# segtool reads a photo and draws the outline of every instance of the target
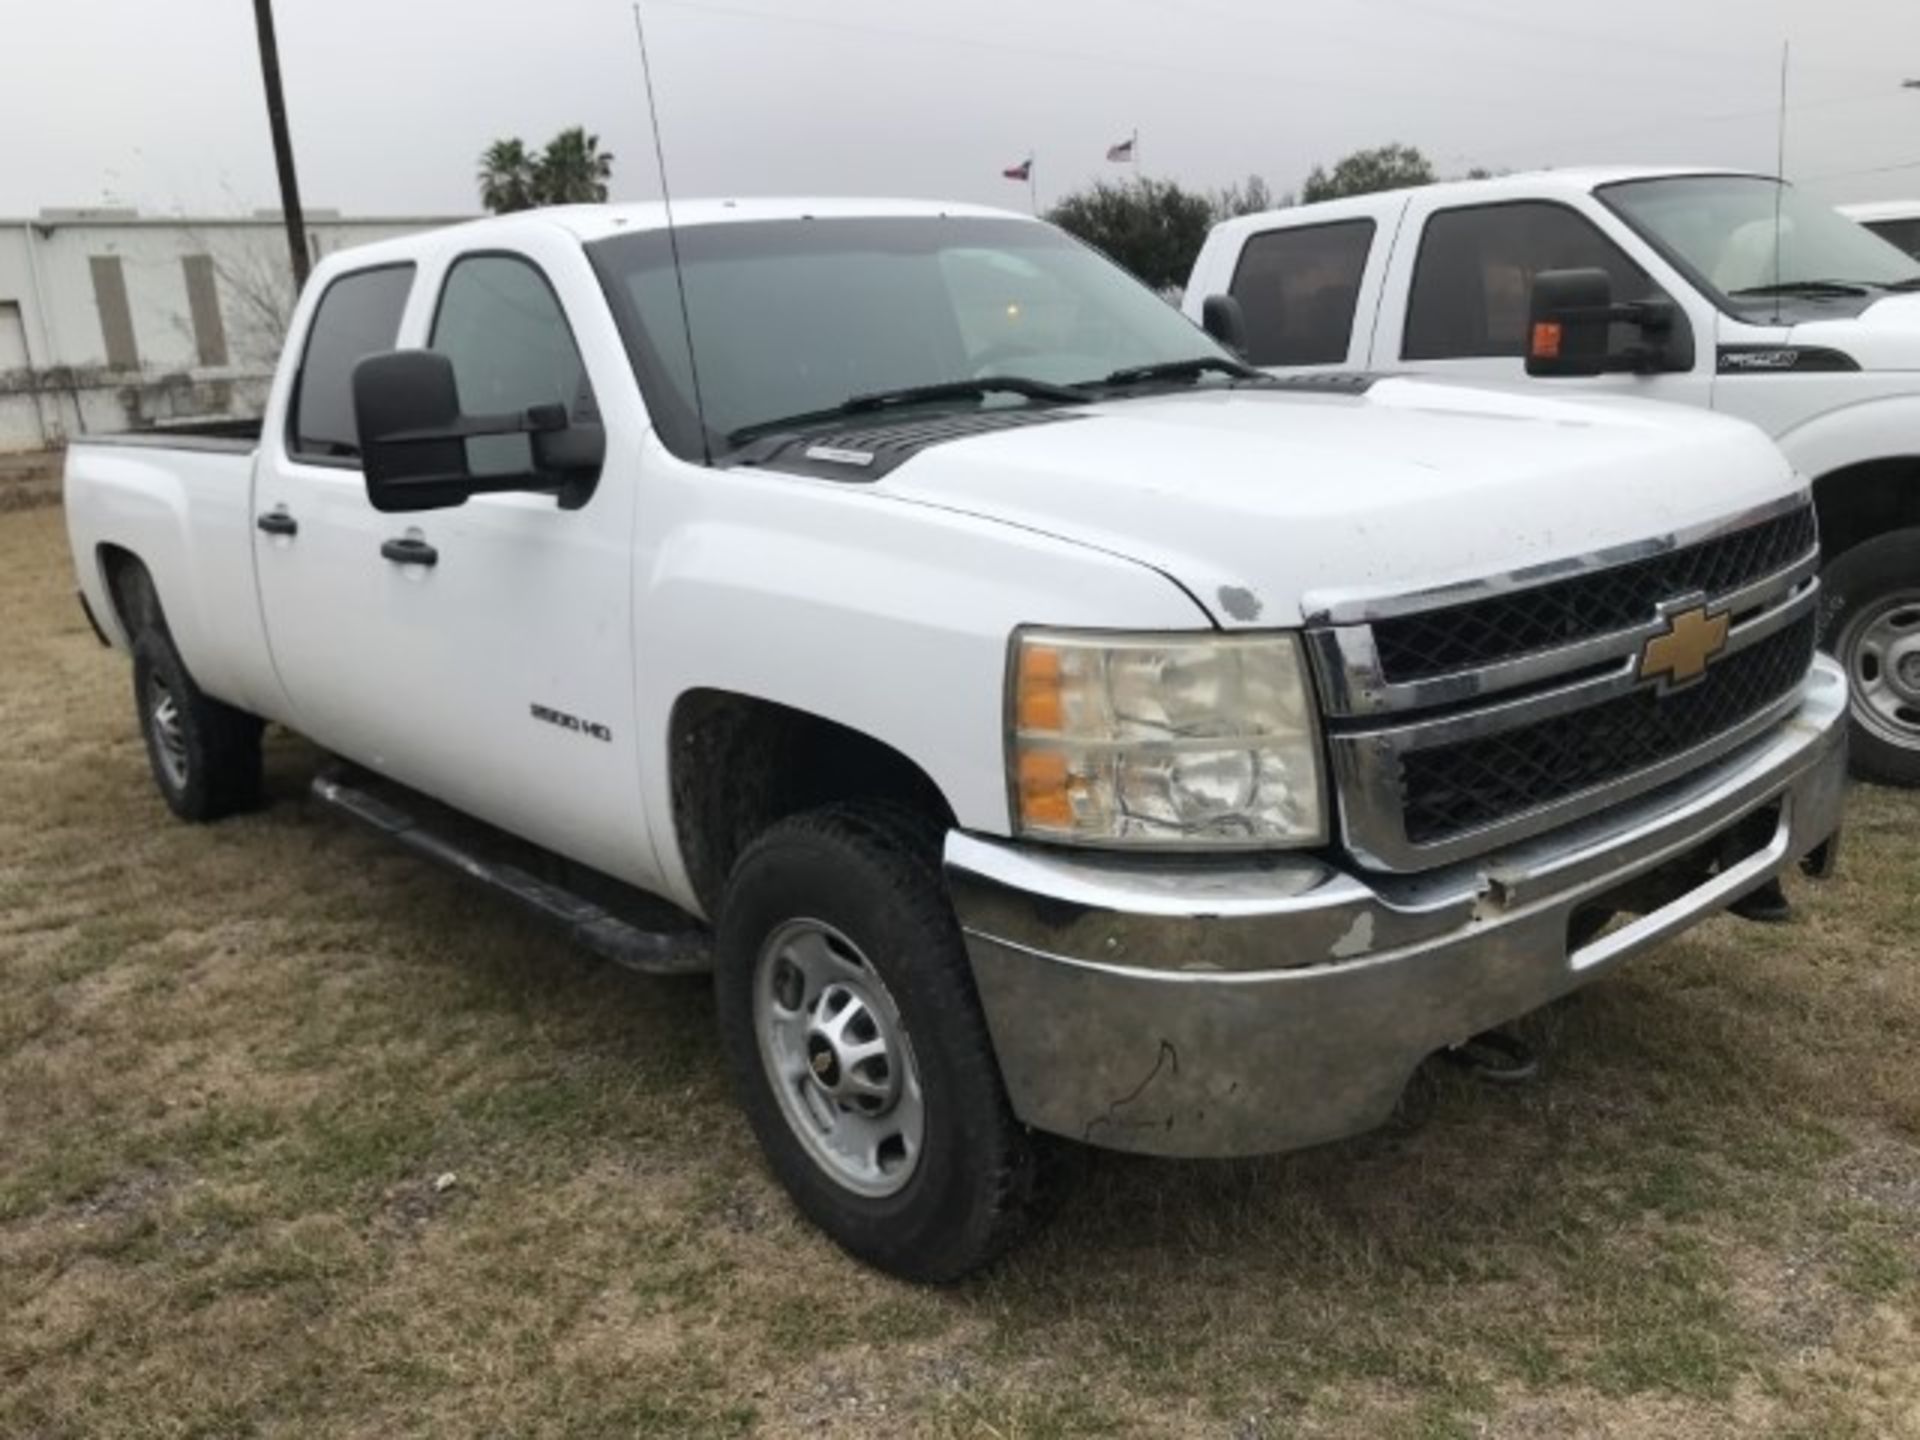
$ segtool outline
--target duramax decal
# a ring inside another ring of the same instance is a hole
[[[529,708],[534,719],[605,742],[611,742],[613,737],[610,727],[569,714],[534,702]]]

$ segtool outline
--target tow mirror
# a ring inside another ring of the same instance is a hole
[[[1202,327],[1205,332],[1236,355],[1244,357],[1247,347],[1247,329],[1244,310],[1238,299],[1228,294],[1213,294],[1205,297],[1202,306]]]
[[[563,508],[583,503],[604,458],[604,435],[598,425],[570,425],[566,406],[556,404],[535,405],[514,413],[470,416],[461,413],[453,364],[446,355],[426,349],[373,354],[356,363],[351,377],[360,459],[370,504],[384,514],[457,507],[474,494],[558,489]],[[474,472],[468,448],[470,439],[528,435],[528,466],[522,470]]]
[[[1692,333],[1685,317],[1669,299],[1657,298],[1615,305],[1608,273],[1600,268],[1543,271],[1535,277],[1530,294],[1525,371],[1535,377],[1592,376],[1607,372],[1654,373],[1664,371],[1690,371],[1694,364]],[[1609,351],[1610,327],[1617,322],[1638,327],[1644,341],[1619,352]]]
[[[1613,316],[1611,281],[1606,271],[1598,268],[1540,272],[1534,279],[1530,296],[1526,361],[1527,375],[1539,377],[1594,376],[1604,372],[1607,360],[1609,329]]]

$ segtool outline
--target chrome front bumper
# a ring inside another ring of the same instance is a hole
[[[1808,856],[1830,863],[1843,803],[1847,698],[1843,672],[1819,656],[1797,711],[1769,734],[1654,793],[1479,859],[1412,876],[1358,875],[1311,858],[1176,862],[1044,849],[953,833],[946,847],[946,873],[1013,1108],[1031,1126],[1112,1148],[1163,1155],[1224,1156],[1282,1151],[1361,1132],[1385,1120],[1414,1070],[1429,1053],[1532,1010],[1604,974],[1628,955],[1680,931]],[[1606,902],[1617,888],[1738,835],[1743,848],[1700,883],[1578,949],[1568,937],[1575,911]]]

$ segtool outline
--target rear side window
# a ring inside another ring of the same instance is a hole
[[[1341,363],[1348,358],[1361,279],[1376,230],[1371,218],[1332,224],[1270,231],[1251,237],[1243,249],[1229,291],[1241,303],[1247,324],[1248,360],[1255,365],[1276,366]]]
[[[351,393],[351,371],[359,359],[394,348],[414,274],[411,263],[353,272],[337,277],[322,296],[307,335],[293,407],[289,449],[301,459],[352,459],[359,453]]]
[[[515,414],[535,405],[559,404],[566,409],[572,422],[598,422],[582,360],[560,304],[542,272],[526,259],[502,254],[479,254],[460,258],[448,272],[436,313],[430,347],[451,359],[462,412],[471,415]],[[468,465],[475,475],[519,473],[532,468],[531,440],[525,434],[468,439]]]
[[[1411,360],[1523,356],[1532,279],[1543,270],[1598,267],[1609,273],[1616,303],[1655,298],[1661,294],[1648,275],[1586,218],[1565,207],[1536,201],[1440,211],[1427,221],[1416,263],[1403,345],[1403,358]],[[1630,333],[1623,327],[1612,341],[1617,349],[1630,342]]]

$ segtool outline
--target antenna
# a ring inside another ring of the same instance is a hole
[[[1778,324],[1782,298],[1778,287],[1781,282],[1782,205],[1785,182],[1785,163],[1787,128],[1790,41],[1783,40],[1780,65],[1773,247],[1774,322]]]
[[[656,103],[654,87],[640,4],[635,0],[632,8],[639,45],[658,175],[663,201],[671,260],[673,267],[684,336],[687,345],[690,380],[704,463],[711,467],[713,458],[708,427],[706,422],[684,277]]]

